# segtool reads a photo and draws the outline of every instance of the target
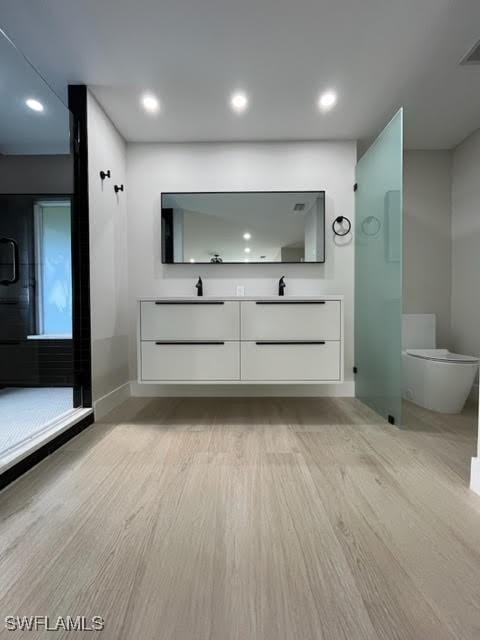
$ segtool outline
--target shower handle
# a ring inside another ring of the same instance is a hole
[[[0,239],[0,243],[10,245],[12,253],[11,273],[11,277],[7,279],[0,280],[0,284],[4,285],[8,285],[13,284],[17,282],[19,278],[19,258],[18,245],[16,241],[10,238],[4,237]]]

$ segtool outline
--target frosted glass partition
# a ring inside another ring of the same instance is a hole
[[[382,416],[396,424],[401,424],[401,328],[402,306],[402,230],[403,212],[402,203],[403,181],[403,110],[400,110],[382,132],[357,164],[357,173],[355,251],[355,337],[356,395]]]

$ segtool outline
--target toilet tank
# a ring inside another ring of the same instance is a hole
[[[402,319],[402,349],[436,349],[436,314],[403,314]]]

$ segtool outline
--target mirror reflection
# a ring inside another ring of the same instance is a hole
[[[167,263],[312,263],[324,262],[325,256],[324,236],[325,218],[325,194],[321,191],[306,191],[302,192],[233,192],[211,193],[162,193],[162,262]]]

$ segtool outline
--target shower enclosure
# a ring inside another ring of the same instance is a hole
[[[0,474],[21,458],[53,437],[85,408],[75,338],[75,313],[79,311],[74,299],[75,282],[72,251],[75,247],[74,228],[75,216],[82,213],[74,210],[74,158],[71,141],[72,118],[68,109],[8,38],[0,30],[0,72],[2,80],[2,99],[0,103]]]

